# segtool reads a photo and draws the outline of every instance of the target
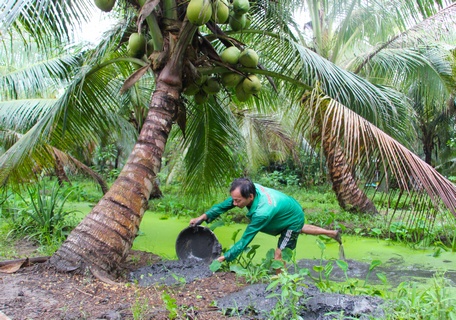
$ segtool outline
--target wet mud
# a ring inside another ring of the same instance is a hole
[[[326,293],[321,293],[319,289],[312,285],[304,284],[296,290],[303,292],[303,297],[299,299],[299,305],[295,306],[298,314],[304,319],[309,320],[322,320],[340,318],[339,315],[345,318],[368,319],[384,317],[384,313],[381,307],[384,302],[382,299],[369,296],[356,296]],[[225,315],[241,316],[241,319],[270,319],[272,310],[276,308],[277,298],[265,298],[273,292],[266,290],[268,284],[257,284],[246,287],[240,291],[222,298],[217,301],[217,305]]]
[[[300,316],[307,320],[318,320],[333,319],[337,317],[362,319],[383,318],[383,307],[387,302],[379,298],[370,296],[357,296],[327,293],[323,293],[311,283],[303,283],[297,287],[303,292],[303,296],[296,307]],[[295,265],[300,269],[307,268],[315,278],[319,276],[312,268],[317,265],[325,265],[331,262],[334,266],[328,279],[336,281],[343,281],[347,278],[357,278],[372,284],[381,284],[376,274],[380,272],[384,274],[388,280],[388,284],[394,287],[404,281],[418,281],[432,278],[436,272],[410,267],[405,268],[395,261],[391,261],[383,266],[377,267],[369,273],[370,264],[355,261],[347,260],[348,266],[346,273],[336,266],[335,261],[301,260]],[[131,281],[143,286],[157,285],[172,285],[193,282],[213,275],[207,262],[199,259],[189,259],[182,261],[165,261],[141,268],[131,273]],[[277,297],[268,297],[272,292],[266,290],[268,284],[254,284],[247,286],[236,292],[219,299],[216,304],[222,313],[235,316],[244,319],[269,319],[271,312],[277,305]],[[450,271],[445,274],[448,280],[454,284],[456,277],[456,272]],[[293,272],[294,266],[290,266],[290,272]]]
[[[195,259],[187,259],[185,260],[173,260],[156,263],[150,266],[140,268],[130,273],[130,277],[131,281],[136,283],[141,286],[160,285],[165,285],[169,286],[177,284],[188,283],[201,279],[209,277],[213,275],[213,273],[209,268],[208,263],[203,260]]]

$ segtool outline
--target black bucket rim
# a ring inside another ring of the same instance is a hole
[[[183,229],[179,234],[176,240],[175,248],[178,259],[182,261],[187,261],[189,260],[210,262],[221,255],[221,246],[216,236],[210,228],[198,225],[199,226],[190,226]]]

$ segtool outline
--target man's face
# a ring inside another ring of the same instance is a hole
[[[250,194],[248,198],[244,198],[241,194],[239,188],[237,188],[231,192],[231,196],[233,200],[233,204],[238,207],[241,208],[243,208],[252,204],[254,196],[252,195],[254,194]]]

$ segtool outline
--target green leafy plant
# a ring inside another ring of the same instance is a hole
[[[454,294],[454,288],[449,289],[447,281],[441,273],[434,276],[432,284],[428,287],[423,289],[413,282],[404,282],[399,285],[395,293],[389,296],[393,301],[392,307],[388,312],[390,315],[389,319],[436,319],[441,320],[452,319],[456,319],[456,297]],[[419,314],[419,318],[415,317]]]
[[[383,263],[379,260],[373,260],[370,265],[368,271],[368,272],[365,279],[364,286],[365,287],[368,281],[370,275],[373,270],[377,267]]]
[[[171,275],[177,282],[179,284],[183,286],[188,282],[186,280],[185,277],[180,276],[176,274],[172,273]]]
[[[298,315],[299,311],[300,299],[304,297],[304,292],[299,288],[306,287],[304,283],[305,274],[305,270],[295,273],[290,273],[285,269],[276,276],[266,289],[266,291],[273,291],[266,298],[278,298],[275,308],[271,312],[271,316],[275,319],[303,319]]]
[[[168,312],[168,319],[172,320],[177,318],[179,314],[179,309],[175,298],[172,298],[167,292],[163,292],[161,296],[162,299],[165,305],[165,307]]]
[[[274,249],[270,249],[266,254],[265,258],[262,259],[261,263],[257,264],[250,263],[246,268],[239,265],[231,265],[229,270],[236,273],[236,274],[244,277],[247,283],[254,283],[261,282],[269,280],[272,271],[276,269],[280,269],[284,267],[284,263],[279,261],[274,260]]]
[[[44,180],[33,187],[27,186],[28,199],[22,198],[27,207],[26,209],[22,210],[21,214],[25,215],[26,219],[23,220],[24,224],[27,226],[30,238],[34,238],[40,242],[49,245],[56,241],[58,242],[63,241],[74,225],[66,218],[75,211],[65,211],[64,205],[69,195],[64,196],[57,181],[49,189]]]
[[[369,233],[369,235],[371,235],[373,237],[377,238],[377,240],[379,240],[382,233],[382,230],[379,228],[372,228]]]
[[[134,302],[131,306],[132,315],[134,320],[142,320],[147,319],[148,302],[146,298],[142,298],[137,294]]]

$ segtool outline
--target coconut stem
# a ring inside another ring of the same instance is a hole
[[[164,0],[164,16],[169,19],[176,20],[177,20],[177,13],[176,8],[177,8],[175,0]]]
[[[154,50],[157,51],[162,51],[163,49],[163,36],[162,34],[156,18],[154,14],[150,14],[146,19],[149,28],[149,32],[154,46]]]

